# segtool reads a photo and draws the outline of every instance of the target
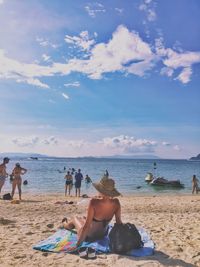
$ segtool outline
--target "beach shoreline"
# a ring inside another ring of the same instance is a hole
[[[63,197],[65,195],[60,193],[46,194],[33,194],[27,193],[22,195],[23,201],[19,204],[13,204],[9,201],[0,200],[0,266],[68,266],[72,267],[77,265],[84,266],[137,266],[200,266],[200,228],[199,224],[200,218],[200,195],[188,195],[190,194],[170,195],[128,195],[119,198],[122,206],[122,216],[123,222],[129,222],[133,223],[137,226],[145,228],[155,243],[155,253],[153,256],[140,258],[109,254],[98,255],[97,260],[89,261],[80,259],[78,255],[74,255],[61,253],[49,253],[32,250],[34,245],[52,235],[59,227],[63,217],[70,217],[75,214],[84,215],[90,198]],[[63,204],[66,200],[74,202],[73,204]],[[18,199],[17,193],[14,199]],[[55,203],[60,202],[60,204]]]

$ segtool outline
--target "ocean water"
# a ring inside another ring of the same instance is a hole
[[[65,177],[64,167],[69,168],[81,169],[84,177],[87,173],[94,182],[99,180],[103,175],[106,169],[107,169],[111,177],[115,180],[117,189],[124,195],[147,194],[153,195],[158,194],[186,194],[191,193],[191,183],[192,175],[195,174],[200,178],[200,162],[196,161],[178,160],[162,160],[128,159],[108,159],[86,158],[40,158],[37,160],[25,159],[11,160],[7,166],[8,174],[12,171],[16,162],[20,162],[21,166],[27,169],[29,171],[23,176],[23,180],[28,180],[28,185],[22,187],[22,192],[31,193],[64,193],[65,185],[64,175]],[[179,179],[185,185],[185,189],[159,189],[147,184],[144,179],[148,171],[154,173],[158,176],[162,176],[167,179]],[[87,188],[85,182],[83,182],[81,192],[83,194],[95,194],[95,190],[92,185]],[[11,191],[11,184],[8,177],[7,179],[2,193]],[[156,170],[154,170],[154,162],[156,162]],[[73,187],[72,193],[74,193],[74,189]]]

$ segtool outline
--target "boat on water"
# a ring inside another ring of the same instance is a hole
[[[177,188],[181,189],[184,188],[184,184],[181,183],[180,180],[168,180],[162,177],[157,177],[159,178],[155,178],[149,183],[151,186],[158,187],[169,188],[169,187],[173,188]]]
[[[153,165],[154,175],[150,172],[148,172],[145,178],[145,181],[155,188],[160,189],[162,188],[163,189],[171,188],[180,189],[184,188],[184,184],[181,183],[180,180],[170,180],[166,179],[163,177],[156,175],[157,165],[155,161]]]

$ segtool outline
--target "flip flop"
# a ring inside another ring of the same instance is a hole
[[[87,259],[88,255],[87,253],[88,249],[87,247],[81,247],[78,251],[80,258]]]
[[[88,247],[87,252],[87,258],[90,259],[96,259],[96,250],[90,247]]]
[[[62,224],[64,222],[68,222],[67,218],[65,216],[62,220]]]

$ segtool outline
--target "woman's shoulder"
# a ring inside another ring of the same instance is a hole
[[[97,197],[93,197],[92,199],[91,197],[90,203],[93,204],[103,203],[105,201],[101,198]],[[120,202],[118,198],[110,198],[109,201],[111,203],[118,205],[120,204]]]

